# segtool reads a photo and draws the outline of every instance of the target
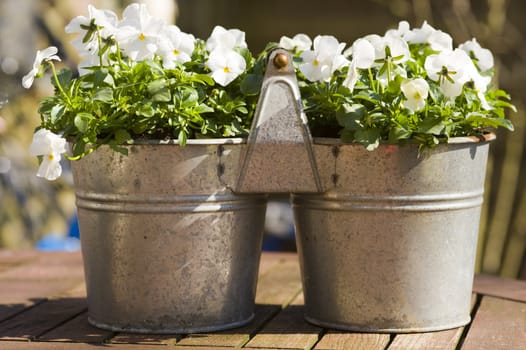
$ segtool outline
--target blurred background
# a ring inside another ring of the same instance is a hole
[[[518,0],[328,0],[323,2],[309,0],[263,1],[219,0],[150,0],[146,2],[152,13],[178,25],[183,30],[206,40],[215,24],[245,30],[249,47],[255,55],[270,41],[278,41],[281,35],[292,36],[300,31],[309,35],[330,34],[349,44],[359,37],[371,33],[383,34],[386,29],[396,27],[399,20],[408,20],[412,27],[420,27],[424,19],[436,28],[449,32],[457,45],[475,36],[482,46],[492,50],[496,59],[498,84],[511,94],[519,112],[509,114],[516,127],[515,132],[499,132],[497,141],[492,144],[478,250],[477,271],[505,276],[526,278],[526,164],[525,119],[526,93],[523,88],[526,76],[526,2]],[[75,68],[77,59],[74,49],[69,45],[72,38],[65,34],[64,27],[74,16],[87,14],[87,5],[111,9],[118,13],[132,1],[114,0],[0,0],[0,248],[25,248],[39,245],[45,248],[59,241],[63,249],[76,249],[75,208],[71,177],[65,164],[65,176],[53,183],[36,177],[37,161],[27,153],[33,130],[39,123],[37,100],[51,93],[47,79],[40,79],[31,91],[21,88],[21,78],[30,70],[36,50],[52,45],[57,46],[65,64]],[[265,249],[294,250],[294,240],[290,209],[283,198],[274,198],[269,207]]]

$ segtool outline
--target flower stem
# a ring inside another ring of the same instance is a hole
[[[67,94],[66,93],[61,84],[58,78],[58,77],[55,66],[54,65],[52,62],[48,61],[51,67],[53,76],[55,83],[56,86],[64,97],[66,101],[70,107],[72,104],[69,95]]]
[[[378,92],[374,83],[374,80],[371,68],[368,68],[368,72],[369,78],[371,85],[372,88],[375,93],[377,93]]]

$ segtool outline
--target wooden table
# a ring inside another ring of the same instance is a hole
[[[121,349],[162,349],[169,348],[193,350],[220,349],[231,347],[242,347],[250,349],[466,349],[484,349],[499,350],[526,349],[526,282],[481,275],[476,277],[474,287],[473,323],[465,327],[446,331],[416,334],[367,334],[340,332],[319,328],[303,321],[303,299],[298,261],[296,254],[264,253],[262,257],[257,295],[257,310],[255,320],[248,326],[234,330],[209,334],[181,335],[142,335],[111,332],[97,329],[87,323],[86,301],[81,257],[79,253],[44,253],[32,251],[14,252],[0,250],[0,350],[18,349],[24,350],[116,348]]]

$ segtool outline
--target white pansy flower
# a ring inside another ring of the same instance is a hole
[[[390,55],[392,57],[398,57],[395,63],[403,63],[407,61],[410,57],[410,53],[408,44],[403,39],[398,36],[390,34],[383,37],[375,34],[370,35],[366,35],[363,39],[367,40],[374,47],[375,53],[375,61],[384,60],[386,59],[386,47],[389,47]],[[382,65],[382,63],[378,63],[375,65]]]
[[[58,48],[51,46],[41,51],[37,51],[32,70],[26,74],[22,79],[22,84],[24,88],[29,89],[32,85],[34,81],[34,78],[39,76],[42,72],[42,66],[43,62],[54,60],[60,61],[60,58],[56,55],[58,52]]]
[[[453,51],[453,41],[452,37],[448,34],[440,30],[435,29],[425,21],[420,28],[415,28],[408,32],[404,33],[403,37],[408,43],[421,44],[429,44],[432,49],[436,51]]]
[[[407,75],[405,69],[400,65],[410,59],[410,53],[408,43],[400,37],[391,33],[383,37],[374,34],[365,36],[364,39],[368,41],[374,47],[375,57],[374,67],[380,67],[387,65],[384,69],[380,70],[376,78],[385,87],[395,76],[399,75],[405,78]],[[387,51],[389,51],[389,57],[387,57]]]
[[[303,62],[298,66],[303,75],[310,81],[329,81],[333,73],[337,70],[349,64],[349,61],[344,57],[342,53],[345,43],[339,43],[337,39],[333,36],[323,36],[319,35],[314,39],[313,48],[314,50],[303,51],[300,56]]]
[[[350,49],[346,50],[345,55],[351,55],[352,59],[349,68],[346,79],[343,81],[343,85],[349,88],[352,92],[357,81],[360,75],[358,69],[366,69],[370,68],[374,65],[375,61],[375,49],[371,43],[367,40],[363,39],[357,39],[352,45]]]
[[[345,56],[350,55],[352,56],[352,61],[356,68],[365,69],[371,68],[374,64],[376,59],[375,48],[368,40],[362,39],[357,39],[348,50],[344,53]]]
[[[292,38],[285,36],[280,37],[279,46],[287,50],[292,51],[296,50],[301,51],[309,50],[312,45],[312,40],[305,34],[299,33],[301,34],[297,34]]]
[[[426,80],[422,78],[415,78],[417,79],[406,80],[401,83],[401,89],[406,99],[403,103],[404,107],[414,112],[420,111],[425,107],[427,98],[429,93],[429,86]]]
[[[453,51],[445,51],[438,54],[434,54],[427,57],[424,66],[428,75],[431,80],[438,81],[445,96],[451,98],[455,98],[461,94],[463,86],[470,78],[467,72],[467,62],[465,59],[467,55],[464,51],[457,49]]]
[[[183,63],[190,61],[195,47],[195,39],[193,35],[182,32],[175,24],[165,27],[163,39],[159,42],[159,50],[160,54],[163,59],[163,67],[170,69],[176,67],[176,62]]]
[[[358,80],[360,75],[356,65],[354,61],[351,61],[346,78],[343,82],[343,86],[345,86],[350,89],[351,93],[353,91],[356,84]]]
[[[464,68],[467,77],[467,81],[472,81],[472,87],[476,92],[478,97],[481,102],[481,107],[486,110],[490,110],[491,108],[488,103],[486,99],[484,94],[491,81],[491,77],[482,75],[480,73],[470,57],[466,51],[458,49],[459,53],[457,58]]]
[[[386,31],[385,36],[397,36],[404,39],[407,35],[411,35],[411,31],[409,23],[406,21],[400,21],[398,25],[397,29],[391,29]]]
[[[78,16],[71,20],[65,28],[65,32],[71,34],[80,34],[71,44],[82,54],[88,52],[95,55],[98,50],[98,40],[96,36],[94,36],[88,41],[84,43],[84,39],[91,24],[92,20],[99,29],[100,34],[102,38],[107,38],[113,36],[115,33],[115,29],[118,23],[118,18],[116,14],[109,10],[100,10],[91,5],[88,5],[88,17],[82,16]]]
[[[165,25],[164,21],[150,15],[145,4],[130,4],[123,12],[123,19],[119,24],[119,26],[115,34],[120,47],[127,56],[134,61],[140,61],[153,58],[158,49],[159,38]]]
[[[439,30],[436,30],[430,34],[427,41],[432,49],[436,51],[451,51],[453,48],[453,41],[452,37],[448,34],[444,32]]]
[[[477,65],[482,72],[486,71],[494,67],[494,58],[492,52],[488,49],[482,48],[475,38],[464,43],[459,45],[459,49],[463,50],[476,60]]]
[[[228,30],[223,27],[218,25],[219,26],[215,26],[210,36],[207,40],[206,44],[206,48],[208,51],[212,51],[218,48],[221,48],[230,50],[236,48],[246,48],[247,46],[245,39],[245,33],[238,29],[228,29]]]
[[[210,53],[209,57],[206,63],[207,67],[212,71],[211,75],[215,82],[223,86],[227,86],[231,82],[236,79],[239,75],[243,73],[246,67],[246,63],[243,57],[235,51],[222,48],[218,48]]]
[[[42,161],[37,172],[37,176],[45,178],[49,180],[55,180],[62,174],[62,168],[60,164],[61,156],[66,150],[66,140],[58,135],[57,135],[46,129],[40,129],[34,134],[32,142],[29,149],[30,154],[34,156],[42,156]]]

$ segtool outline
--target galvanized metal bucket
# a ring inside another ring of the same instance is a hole
[[[324,139],[315,140],[314,149],[318,169],[326,191],[319,194],[294,194],[292,200],[295,217],[296,234],[304,287],[306,319],[315,324],[331,328],[370,332],[412,332],[442,330],[464,325],[469,322],[473,276],[484,183],[489,144],[462,138],[452,140],[451,144],[441,145],[420,156],[416,145],[395,146],[383,145],[371,152],[356,144],[341,144],[337,141]]]
[[[239,176],[239,159],[243,145],[240,139],[223,140],[189,140],[187,146],[157,143],[126,146],[129,155],[123,155],[104,146],[77,162],[72,162],[88,296],[89,322],[98,327],[118,331],[149,333],[173,333],[206,332],[241,326],[253,319],[255,293],[266,205],[266,195],[235,195],[226,184]]]

